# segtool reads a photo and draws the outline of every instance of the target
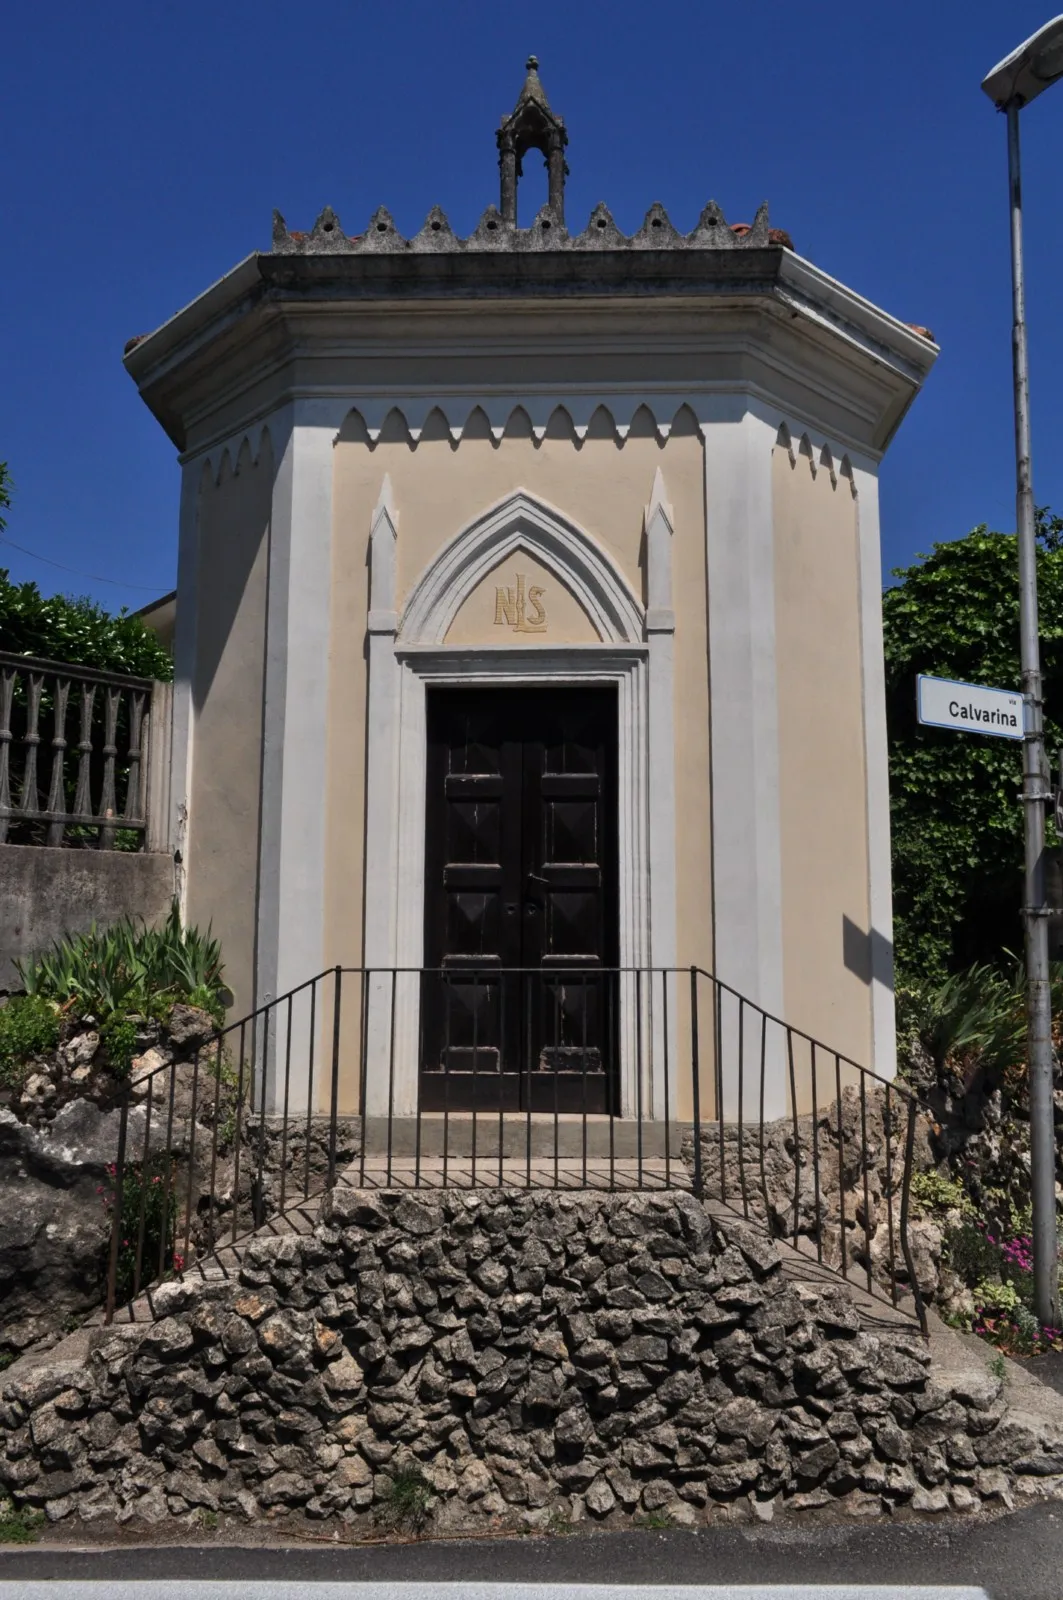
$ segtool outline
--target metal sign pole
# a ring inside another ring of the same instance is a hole
[[[1055,1180],[1055,1146],[1050,992],[1044,850],[1044,806],[1052,797],[1046,784],[1039,643],[1035,520],[1032,487],[1027,345],[1025,315],[1019,126],[1020,98],[1012,98],[1007,105],[1013,307],[1013,364],[1022,685],[1025,708],[1024,767],[1025,879],[1024,909],[1027,997],[1027,1048],[1031,1129],[1031,1173],[1035,1312],[1043,1326],[1060,1327]]]

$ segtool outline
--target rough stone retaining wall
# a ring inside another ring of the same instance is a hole
[[[1063,1443],[1031,1419],[1009,1415],[998,1380],[980,1375],[933,1380],[926,1350],[914,1332],[867,1332],[841,1287],[822,1294],[786,1280],[775,1247],[747,1224],[714,1218],[691,1196],[480,1192],[421,1198],[339,1191],[327,1198],[315,1235],[255,1240],[237,1282],[168,1284],[155,1293],[158,1322],[107,1331],[85,1361],[43,1363],[8,1378],[0,1405],[0,1480],[16,1503],[45,1508],[49,1518],[163,1519],[219,1511],[254,1518],[291,1512],[365,1525],[427,1517],[436,1528],[647,1518],[696,1523],[739,1506],[765,1517],[779,1500],[795,1508],[963,1510],[1022,1491],[1059,1491]]]

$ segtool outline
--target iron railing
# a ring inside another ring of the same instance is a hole
[[[168,758],[160,747],[167,741],[170,686],[147,679],[0,651],[0,842],[57,846],[66,843],[88,843],[107,850],[119,845],[140,850],[149,844],[149,729],[155,767]]]
[[[472,961],[442,969],[330,969],[218,1031],[192,1061],[135,1069],[122,1097],[106,1290],[106,1319],[150,1282],[196,1268],[225,1270],[225,1251],[265,1225],[289,1226],[303,1204],[337,1182],[377,1189],[521,1188],[635,1190],[683,1188],[743,1216],[843,1278],[926,1321],[909,1238],[909,1203],[918,1125],[925,1110],[911,1093],[761,1008],[703,969],[506,969]]]

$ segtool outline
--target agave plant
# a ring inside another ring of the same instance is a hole
[[[914,1020],[919,1039],[939,1072],[949,1062],[962,1067],[976,1062],[988,1070],[1004,1070],[1022,1059],[1024,1024],[1020,982],[987,965],[977,965],[950,977],[919,995]]]

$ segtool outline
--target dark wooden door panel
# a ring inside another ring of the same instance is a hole
[[[426,972],[423,988],[422,1107],[608,1111],[615,1098],[615,979],[605,970],[616,965],[616,699],[612,690],[430,691],[428,701],[428,765],[425,934]]]

